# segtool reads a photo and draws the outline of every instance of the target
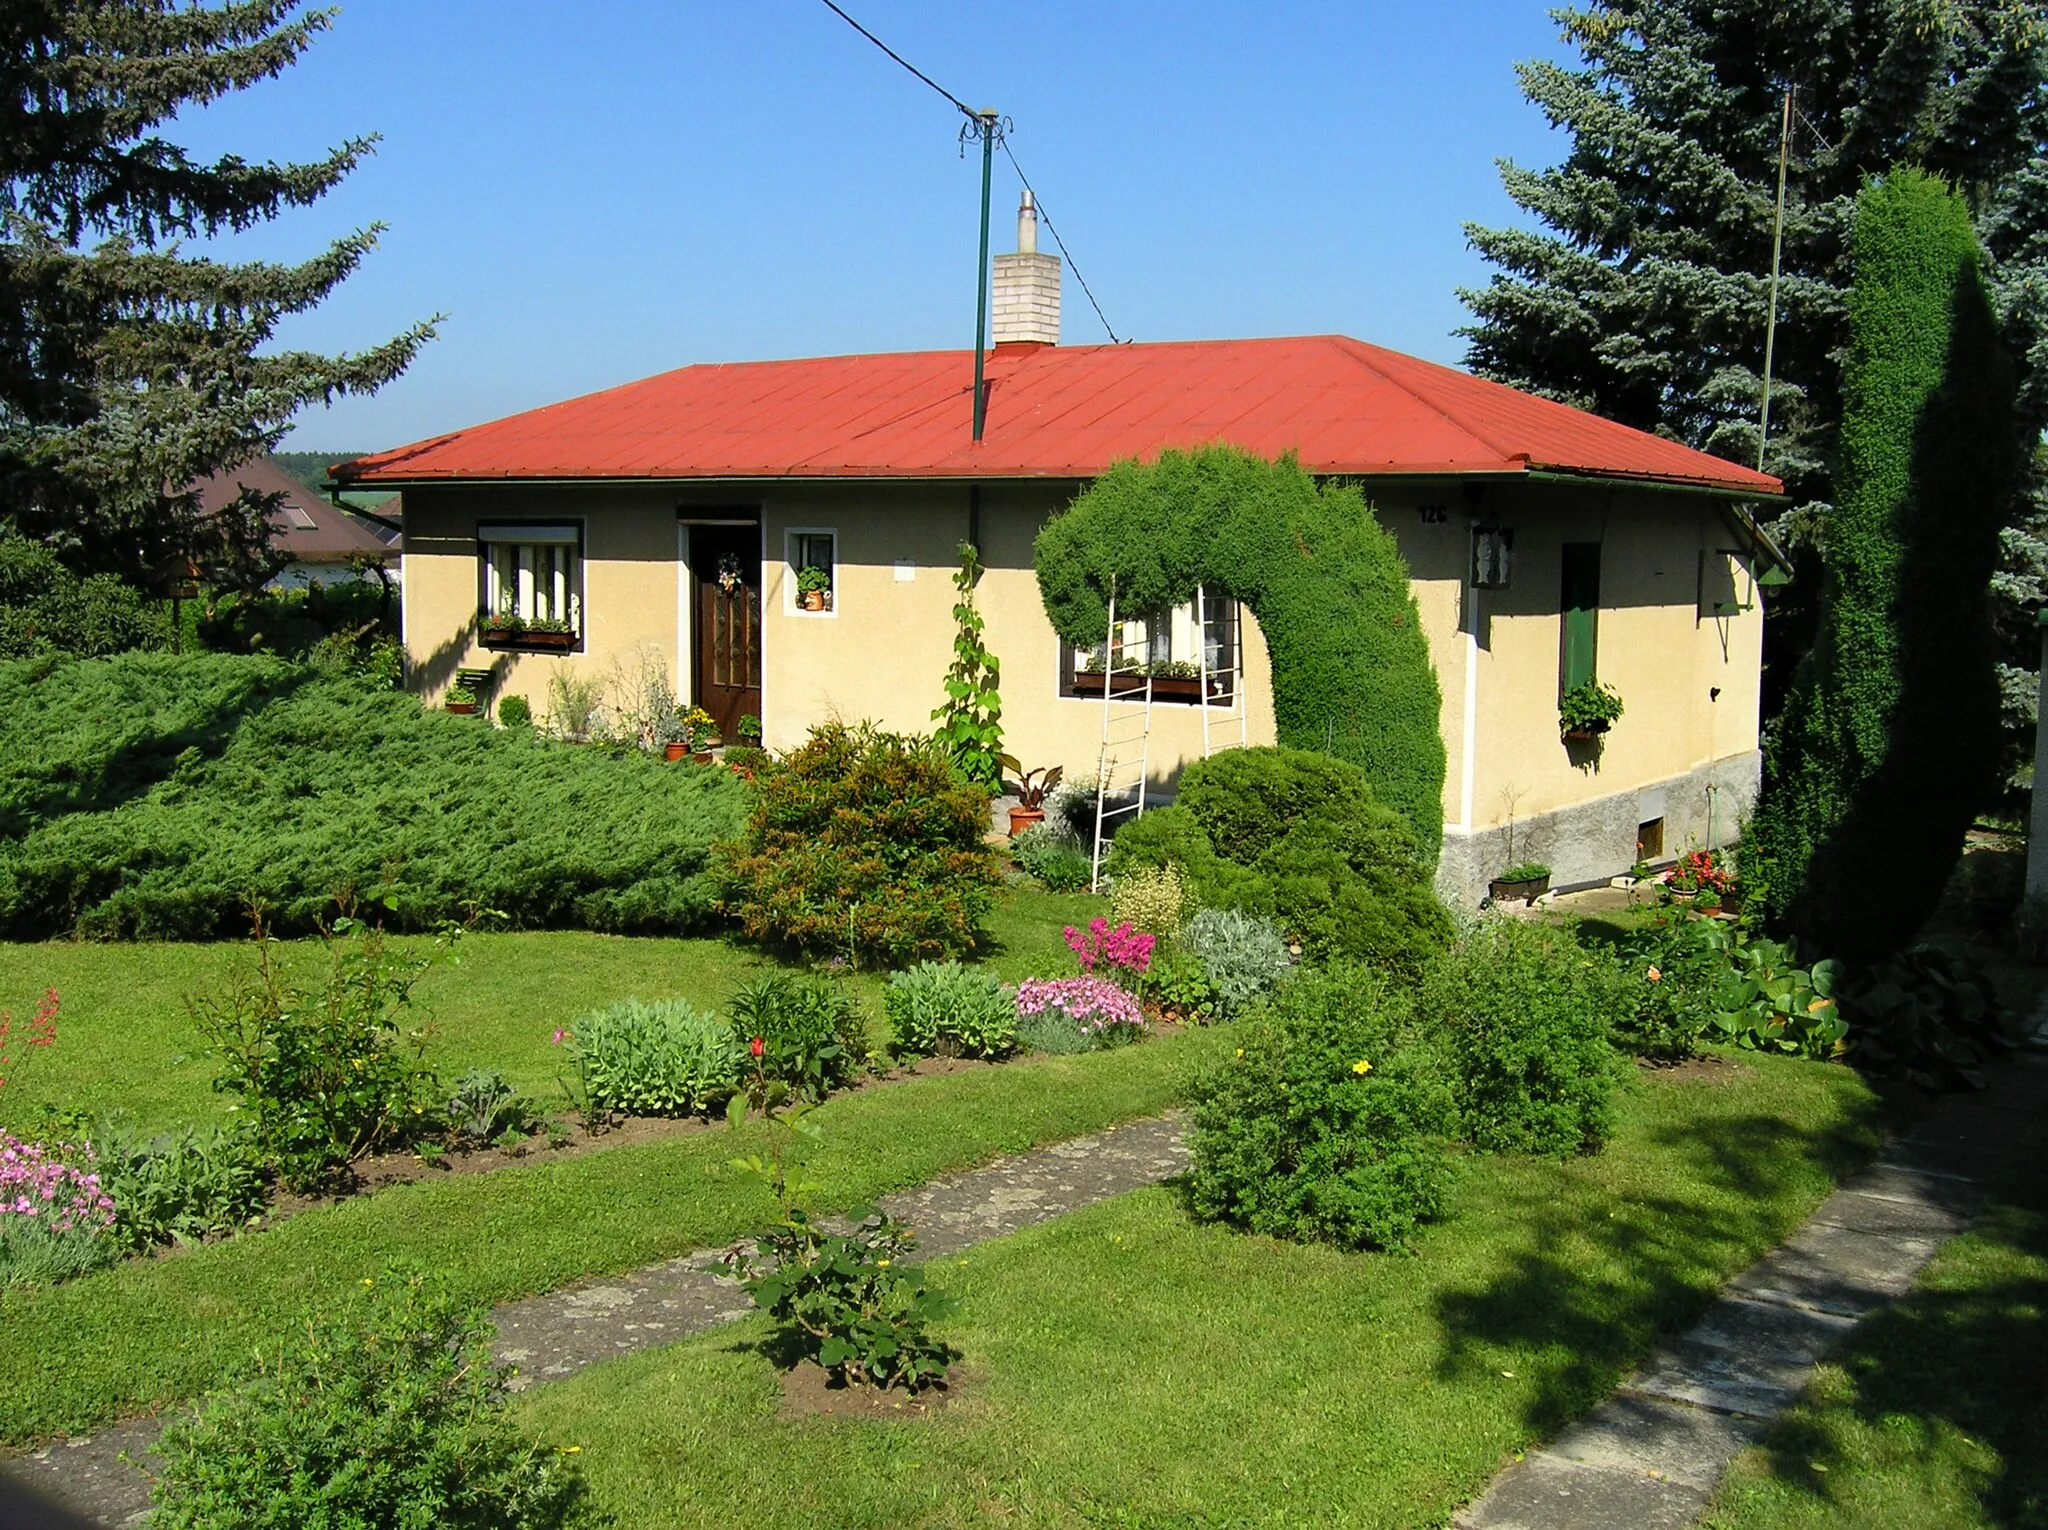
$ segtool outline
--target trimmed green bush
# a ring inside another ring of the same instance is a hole
[[[162,1462],[152,1490],[151,1525],[161,1530],[252,1530],[276,1526],[450,1527],[454,1530],[555,1530],[582,1520],[583,1487],[572,1458],[523,1435],[506,1415],[508,1368],[489,1354],[491,1326],[481,1310],[463,1308],[415,1276],[388,1277],[352,1288],[346,1302],[315,1314],[260,1356],[255,1375],[238,1387],[215,1392],[168,1424],[156,1451]]]
[[[1211,908],[1235,908],[1274,915],[1316,958],[1354,958],[1413,976],[1451,937],[1450,917],[1434,894],[1423,854],[1405,819],[1377,803],[1362,770],[1328,756],[1281,747],[1228,751],[1187,767],[1175,805],[1148,812],[1121,829],[1112,845],[1109,872],[1119,878],[1142,866],[1175,865],[1195,903]]]
[[[588,1106],[594,1111],[647,1116],[683,1116],[704,1113],[730,1097],[740,1086],[740,1046],[733,1026],[678,999],[624,1000],[577,1019],[563,1038],[572,1047]]]
[[[925,1056],[945,1050],[953,1055],[994,1058],[1015,1049],[1017,1020],[1014,992],[989,973],[953,962],[927,962],[891,975],[885,995],[885,1006],[900,1051]]]
[[[1038,579],[1048,618],[1064,640],[1083,647],[1103,641],[1113,580],[1117,610],[1127,614],[1163,611],[1194,600],[1197,588],[1243,600],[1259,624],[1269,650],[1278,738],[1284,746],[1325,751],[1359,767],[1381,801],[1405,818],[1425,859],[1433,863],[1440,844],[1446,757],[1440,731],[1440,694],[1406,569],[1392,535],[1379,525],[1357,487],[1314,481],[1291,456],[1273,462],[1221,445],[1161,453],[1155,463],[1116,463],[1040,533],[1035,544]]]
[[[1610,959],[1587,951],[1560,930],[1498,916],[1484,920],[1433,963],[1421,987],[1420,1008],[1434,1027],[1457,1089],[1463,1137],[1483,1149],[1563,1155],[1596,1149],[1610,1130],[1616,1055],[1611,1044],[1610,1017],[1627,1005]]]
[[[985,944],[994,888],[1000,879],[998,854],[987,845],[990,794],[959,776],[951,751],[929,739],[833,723],[815,728],[808,741],[762,779],[739,838],[720,847],[716,870],[720,910],[735,919],[749,938],[797,953],[893,965],[970,953]]]
[[[1283,991],[1269,1010],[1245,1024],[1239,1055],[1194,1079],[1190,1084],[1192,1165],[1186,1185],[1195,1214],[1275,1237],[1327,1242],[1351,1249],[1400,1247],[1417,1224],[1441,1215],[1455,1176],[1448,1148],[1456,1112],[1428,1047],[1416,1043],[1412,1012],[1398,990],[1379,973],[1343,967],[1303,974]]]
[[[576,748],[423,710],[416,699],[361,679],[267,658],[135,653],[98,661],[0,663],[0,937],[207,939],[245,933],[253,902],[278,934],[306,932],[347,904],[375,908],[388,927],[420,929],[494,910],[516,927],[586,927],[624,933],[677,933],[700,928],[711,919],[710,844],[740,830],[748,792],[730,773]]]
[[[1867,187],[1857,203],[1838,491],[1826,523],[1819,631],[1767,746],[1764,792],[1744,846],[1741,868],[1746,899],[1811,950],[1860,961],[1880,961],[1907,944],[1937,905],[1975,813],[1994,799],[2000,748],[1999,699],[1988,593],[2019,464],[2012,374],[1985,289],[1969,209],[1942,181],[1903,167]]]

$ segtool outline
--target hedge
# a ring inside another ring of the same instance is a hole
[[[1975,813],[1993,799],[1999,751],[1999,702],[1988,592],[2018,464],[2013,376],[1984,287],[1969,210],[1940,180],[1903,168],[1865,188],[1857,206],[1838,500],[1825,526],[1826,560],[1817,640],[1802,662],[1780,721],[1767,743],[1765,789],[1741,859],[1747,894],[1775,925],[1805,938],[1814,953],[1876,961],[1905,946],[1938,902]]]
[[[132,653],[105,659],[0,663],[0,938],[81,936],[196,939],[246,932],[248,906],[259,903],[279,932],[305,931],[349,901],[378,906],[387,924],[414,929],[492,909],[516,926],[567,926],[626,932],[679,932],[709,919],[711,893],[703,871],[712,841],[739,832],[747,790],[729,772],[568,745],[423,708],[417,699],[363,679],[270,658]]]
[[[1038,580],[1048,618],[1064,640],[1083,647],[1102,642],[1113,580],[1118,610],[1133,614],[1170,609],[1193,600],[1198,586],[1243,601],[1259,624],[1269,649],[1278,741],[1290,747],[1324,752],[1359,766],[1380,801],[1407,818],[1431,863],[1440,847],[1446,758],[1440,730],[1440,693],[1405,566],[1395,543],[1354,486],[1315,482],[1290,455],[1272,463],[1233,447],[1211,446],[1189,452],[1163,451],[1155,463],[1117,463],[1042,530],[1035,545]]]

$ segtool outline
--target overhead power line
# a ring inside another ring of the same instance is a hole
[[[1031,191],[1039,214],[1113,344],[1126,343],[1117,336],[1046,211],[1043,200],[1024,172],[1007,140],[1007,122],[992,126],[989,120],[994,114],[976,110],[894,50],[832,0],[821,0],[826,7],[899,66],[939,95],[967,119],[967,127],[962,134],[963,149],[970,133],[1000,145],[1026,189]]]

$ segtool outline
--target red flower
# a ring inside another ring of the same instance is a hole
[[[749,1046],[751,1055],[758,1060],[764,1055],[765,1048],[763,1039],[758,1036],[750,1039]]]

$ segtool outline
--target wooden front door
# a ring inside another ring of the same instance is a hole
[[[690,560],[695,592],[696,650],[693,696],[717,721],[727,742],[737,742],[739,718],[748,713],[758,717],[762,707],[760,530],[756,527],[690,527]]]

